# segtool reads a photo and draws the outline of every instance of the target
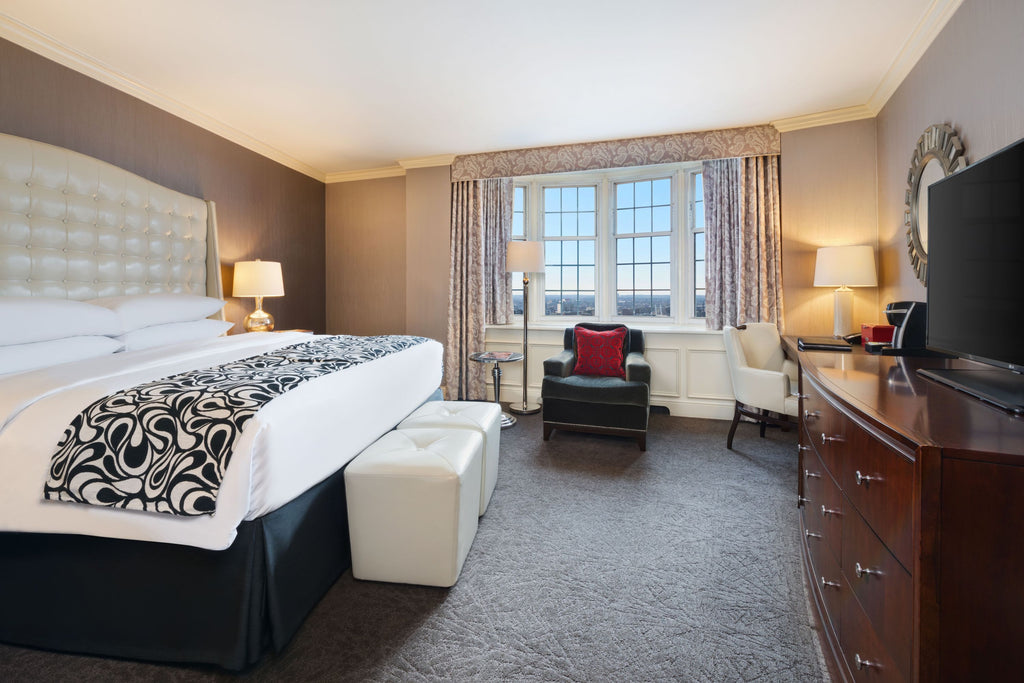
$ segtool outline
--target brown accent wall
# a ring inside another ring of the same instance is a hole
[[[398,334],[406,332],[406,177],[393,177],[381,179],[331,184],[326,189],[326,244],[327,332],[334,334]]]
[[[304,328],[325,331],[325,271],[324,266],[325,184],[288,168],[122,92],[0,38],[0,131],[57,145],[107,161],[163,185],[216,202],[225,296],[231,293],[231,263],[258,258],[282,262],[286,297],[265,300],[265,308],[275,316],[278,329]],[[252,308],[252,299],[228,299],[227,318],[239,323]]]
[[[407,256],[406,285],[406,333],[424,336],[446,343],[447,328],[450,249],[451,193],[450,166],[409,169],[406,178],[406,251]]]
[[[958,132],[964,144],[968,162],[974,162],[1024,136],[1024,89],[1021,85],[1021,75],[1024,71],[1024,42],[1021,38],[1024,25],[1024,4],[1018,0],[971,0],[963,3],[877,117],[878,188],[881,302],[897,300],[925,300],[926,291],[913,274],[906,248],[904,218],[907,175],[913,149],[919,137],[930,124],[950,123]]]
[[[782,138],[782,180],[783,276],[786,333],[801,335],[831,335],[833,330],[834,288],[819,288],[812,285],[817,247],[865,244],[877,246],[876,170],[875,163],[875,120],[870,119],[783,133]],[[877,288],[854,288],[854,322],[881,322]]]

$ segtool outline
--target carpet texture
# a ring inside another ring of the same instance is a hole
[[[521,417],[519,425],[503,432],[498,484],[456,587],[443,589],[355,581],[347,572],[319,603],[288,648],[238,676],[206,668],[171,666],[51,653],[0,644],[0,681],[204,680],[471,681],[822,681],[828,678],[812,622],[799,559],[795,435],[772,430],[761,440],[753,425],[740,425],[733,452],[724,448],[729,423],[652,415],[647,452],[640,453],[633,440],[559,432],[543,443],[539,416]]]

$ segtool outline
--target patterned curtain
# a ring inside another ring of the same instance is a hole
[[[468,360],[469,353],[484,350],[485,325],[490,324],[505,324],[512,320],[512,302],[509,276],[505,271],[505,245],[511,237],[513,187],[511,178],[463,181],[452,183],[452,214],[450,240],[449,307],[447,338],[444,361],[444,395],[450,400],[486,400],[484,365]]]
[[[707,257],[707,285],[706,304],[707,328],[716,330],[749,322],[773,322],[782,329],[783,323],[783,304],[781,262],[781,217],[778,155],[712,160],[703,163]]]

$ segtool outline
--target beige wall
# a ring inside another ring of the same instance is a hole
[[[968,162],[974,162],[1024,136],[1024,91],[1021,76],[1024,71],[1024,3],[1019,0],[967,0],[957,11],[877,117],[878,185],[881,302],[907,299],[925,300],[925,289],[914,276],[906,249],[904,221],[906,178],[912,152],[918,138],[930,124],[945,122],[952,125],[963,139]]]
[[[331,184],[326,188],[326,312],[327,332],[333,334],[399,334],[406,332],[406,184],[403,176],[383,179]]]
[[[450,219],[451,211],[451,175],[449,166],[409,169],[406,176],[406,333],[429,337],[445,343],[446,338],[448,307]]]
[[[871,119],[790,132],[782,134],[782,170],[783,286],[786,334],[831,335],[833,328],[833,288],[815,288],[813,284],[816,249],[822,246],[877,244],[875,142],[875,121]],[[855,288],[854,323],[877,322],[881,319],[877,288]]]

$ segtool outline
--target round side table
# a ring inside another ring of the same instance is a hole
[[[474,352],[469,355],[470,360],[482,363],[489,363],[493,365],[492,374],[494,389],[494,400],[501,409],[500,397],[501,379],[502,372],[500,367],[502,363],[519,362],[523,360],[523,354],[518,352]],[[508,413],[503,411],[501,415],[501,428],[506,429],[516,424],[516,418]]]

